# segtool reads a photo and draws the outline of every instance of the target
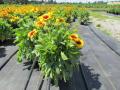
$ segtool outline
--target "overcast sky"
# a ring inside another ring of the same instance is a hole
[[[101,1],[120,1],[120,0],[55,0],[58,2],[88,2]]]

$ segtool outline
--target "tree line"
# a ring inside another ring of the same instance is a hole
[[[19,4],[26,4],[30,2],[44,2],[45,0],[38,1],[36,0],[30,0],[32,1],[26,0],[0,0],[0,4],[2,4],[6,3],[11,4],[15,3],[16,5],[16,3]],[[54,1],[52,0],[48,0],[49,3],[54,3]]]

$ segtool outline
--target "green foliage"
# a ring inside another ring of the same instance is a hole
[[[87,24],[89,20],[89,12],[86,10],[80,10],[79,13],[79,20],[81,24]]]
[[[70,41],[69,39],[68,41],[68,37],[70,34],[72,32],[66,29],[62,28],[63,29],[52,29],[54,30],[49,33],[43,34],[41,34],[39,35],[38,42],[42,43],[38,45],[35,45],[35,52],[36,54],[39,58],[39,64],[41,68],[41,71],[46,75],[44,76],[49,77],[54,80],[55,84],[57,84],[58,80],[63,79],[65,80],[63,81],[65,81],[69,80],[72,75],[73,71],[73,67],[74,69],[79,62],[76,62],[77,58],[79,58],[79,53],[80,55],[79,49],[78,49],[73,45],[72,44]]]
[[[21,28],[16,28],[15,31],[16,38],[15,42],[19,44],[17,44],[19,47],[18,58],[19,59],[17,60],[21,62],[23,58],[25,58],[29,60],[33,60],[33,59],[35,56],[32,52],[34,48],[34,43],[28,39],[27,40],[28,35],[27,37],[28,32],[29,32],[35,27],[33,25],[34,21],[33,23],[33,18],[28,17],[30,16],[26,16],[24,17],[20,20],[18,26]]]
[[[120,8],[116,7],[112,8],[111,6],[107,11],[108,13],[117,14],[115,15],[120,15]]]
[[[62,8],[57,8],[60,6],[59,5],[54,8],[50,9],[52,10],[45,9],[42,7],[35,7],[31,5],[25,6],[18,5],[20,6],[14,6],[10,8],[5,8],[2,13],[0,13],[2,17],[0,20],[1,29],[0,33],[4,34],[5,39],[10,33],[10,36],[13,36],[12,33],[15,33],[15,42],[19,48],[19,50],[17,54],[18,58],[18,61],[21,62],[25,59],[31,61],[33,61],[36,56],[38,58],[38,62],[39,68],[45,76],[45,77],[49,77],[54,80],[54,84],[58,85],[58,81],[61,80],[68,81],[71,77],[73,73],[73,71],[79,64],[80,50],[84,45],[84,41],[75,33],[77,32],[70,29],[70,24],[74,19],[79,18],[81,23],[87,24],[86,23],[88,22],[89,18],[89,14],[87,10],[83,10],[77,9],[77,7],[66,6]],[[2,40],[4,39],[2,36]]]
[[[11,39],[13,34],[12,28],[10,24],[5,20],[1,18],[0,19],[0,40],[4,41],[3,40]]]
[[[58,85],[58,81],[64,79],[64,81],[66,81],[70,79],[72,75],[73,71],[73,69],[77,67],[79,64],[78,57],[79,59],[80,53],[80,49],[76,47],[72,41],[68,38],[72,33],[75,33],[71,30],[69,30],[69,25],[65,21],[56,23],[56,19],[61,18],[62,18],[60,14],[55,13],[50,20],[47,20],[46,25],[47,26],[41,27],[37,27],[35,26],[35,22],[37,19],[37,18],[33,20],[34,19],[27,16],[24,17],[20,20],[18,25],[21,27],[15,30],[16,38],[16,42],[19,47],[18,56],[18,61],[20,62],[25,58],[28,60],[34,60],[34,57],[38,57],[38,61],[39,67],[45,76],[45,77],[49,77],[55,81],[53,82],[57,85]],[[31,39],[28,37],[28,33],[34,29],[38,30],[37,31],[37,35]],[[60,16],[57,16],[58,15]]]

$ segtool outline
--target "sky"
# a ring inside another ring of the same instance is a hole
[[[58,2],[89,2],[102,1],[106,1],[104,2],[109,1],[120,1],[120,0],[55,0]]]

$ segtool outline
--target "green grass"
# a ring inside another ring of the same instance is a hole
[[[108,18],[114,20],[119,20],[120,22],[120,16],[112,16]]]
[[[106,29],[102,27],[97,27],[97,28],[107,35],[111,36],[113,34],[111,32]]]
[[[119,20],[120,20],[120,16],[110,16],[104,13],[105,12],[95,11],[90,11],[90,16],[91,14],[92,18],[102,19],[102,20],[106,19]]]
[[[106,14],[105,16],[103,12],[90,11],[90,15],[94,18],[103,19],[108,19],[109,18]]]

